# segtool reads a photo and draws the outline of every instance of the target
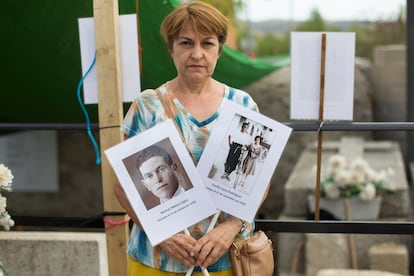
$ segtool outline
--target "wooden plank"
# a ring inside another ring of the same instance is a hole
[[[406,66],[407,70],[406,74],[407,108],[407,122],[411,122],[414,121],[414,108],[412,108],[414,105],[414,78],[412,77],[414,74],[414,1],[407,0],[406,3]],[[414,143],[410,142],[414,140],[414,131],[407,131],[407,158],[409,162],[414,162]]]
[[[320,77],[320,83],[319,106],[319,115],[318,122],[320,127],[324,121],[323,113],[324,115],[324,105],[325,83],[325,69],[326,47],[326,33],[321,33],[321,54]],[[318,147],[317,152],[317,168],[316,177],[315,200],[315,206],[314,219],[319,222],[320,214],[320,184],[321,174],[322,154],[322,150],[323,136],[320,128],[317,132],[318,135],[317,138]]]
[[[96,57],[98,88],[99,113],[100,140],[102,163],[101,167],[102,173],[104,212],[122,212],[123,209],[114,195],[113,188],[114,182],[116,177],[104,153],[104,150],[122,141],[123,136],[119,130],[119,126],[123,118],[122,99],[121,90],[119,32],[118,4],[117,0],[93,0],[96,49]],[[128,223],[107,229],[106,233],[109,275],[118,276],[126,275],[127,271],[127,261],[126,248],[128,236]],[[113,216],[106,218],[113,221],[123,221],[127,216]]]

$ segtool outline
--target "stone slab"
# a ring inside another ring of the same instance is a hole
[[[0,260],[9,275],[30,276],[70,276],[74,275],[81,276],[108,276],[108,268],[106,248],[106,240],[105,233],[92,233],[44,232],[25,232],[11,231],[9,232],[0,232]]]
[[[369,251],[370,268],[374,270],[378,270],[392,272],[401,274],[405,275],[409,275],[409,260],[410,260],[408,252],[406,245],[394,243],[380,243],[382,244],[375,245],[370,248]]]
[[[316,276],[318,273],[318,271],[324,268],[350,268],[350,255],[347,240],[345,235],[339,234],[332,234],[328,235],[322,234],[306,234],[306,244],[305,248],[306,262],[306,276]]]

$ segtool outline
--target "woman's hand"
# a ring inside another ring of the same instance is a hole
[[[161,249],[165,251],[168,255],[172,257],[189,267],[192,267],[197,265],[196,259],[190,255],[191,251],[196,243],[195,239],[185,234],[179,233],[166,240],[160,244]]]
[[[233,217],[229,217],[223,222],[218,225],[198,240],[197,240],[195,245],[192,249],[190,253],[192,257],[197,261],[195,266],[199,266],[202,268],[207,268],[208,266],[213,264],[228,251],[236,235],[239,233],[242,223],[239,219]]]

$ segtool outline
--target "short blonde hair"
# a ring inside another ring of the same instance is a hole
[[[194,1],[192,2],[184,3],[180,5],[164,18],[161,27],[161,32],[167,44],[168,49],[172,51],[173,42],[178,36],[184,25],[189,21],[196,33],[206,35],[215,34],[219,41],[219,48],[220,54],[227,37],[229,21],[220,11],[211,5],[200,1]]]

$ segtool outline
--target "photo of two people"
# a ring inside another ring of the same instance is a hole
[[[253,188],[256,177],[260,172],[263,163],[271,146],[269,141],[272,141],[274,132],[271,128],[239,114],[235,114],[225,137],[216,156],[215,160],[210,170],[208,177],[216,181],[233,188],[248,193]]]

